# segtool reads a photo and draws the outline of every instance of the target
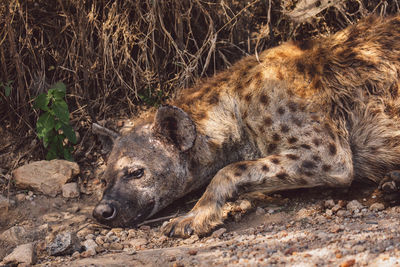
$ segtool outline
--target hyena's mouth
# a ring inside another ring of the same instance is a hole
[[[142,209],[141,210],[132,221],[131,224],[135,226],[136,226],[144,221],[150,216],[152,215],[154,207],[155,207],[155,201],[153,200],[149,202],[148,202],[146,206]]]

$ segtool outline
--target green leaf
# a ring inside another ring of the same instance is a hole
[[[68,148],[64,148],[63,153],[64,160],[65,159],[69,161],[74,161],[73,156],[72,158],[71,151],[73,149]]]
[[[36,125],[37,130],[37,134],[39,138],[44,138],[54,127],[55,122],[53,116],[48,112],[44,112],[39,118]]]
[[[6,84],[8,85],[3,85],[5,93],[6,98],[7,97],[10,96],[11,92],[11,88],[12,89],[10,85],[11,83],[11,81],[10,81]]]
[[[61,127],[61,130],[62,128],[64,134],[68,139],[68,140],[74,144],[76,144],[77,140],[76,139],[76,135],[73,129],[70,125],[66,125],[64,123]]]
[[[59,101],[55,101],[52,105],[52,110],[53,110],[55,115],[61,122],[65,124],[69,124],[69,114],[68,107],[65,101],[63,100],[57,100]]]
[[[54,128],[55,128],[56,132],[57,131],[60,129],[62,129],[60,128],[64,125],[63,124],[61,121],[57,121]]]
[[[57,150],[56,146],[51,146],[46,156],[46,160],[50,160],[58,158],[57,157]]]
[[[55,100],[63,100],[65,96],[66,92],[66,87],[64,83],[60,82],[59,82],[55,84],[54,84],[51,89],[48,90],[48,94],[52,96]]]
[[[34,102],[34,106],[32,106],[36,109],[42,109],[44,111],[48,111],[48,106],[50,99],[47,94],[44,93],[37,96]]]

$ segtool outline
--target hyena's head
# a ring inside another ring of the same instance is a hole
[[[135,126],[127,133],[120,135],[96,125],[97,133],[108,136],[114,143],[109,157],[104,177],[107,183],[102,199],[94,209],[93,216],[100,222],[113,227],[135,226],[167,205],[182,195],[182,189],[188,184],[188,156],[196,138],[196,130],[195,125],[189,116],[182,110],[173,106],[163,106],[158,109],[153,119]]]

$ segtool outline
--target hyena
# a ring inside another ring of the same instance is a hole
[[[97,131],[110,138],[114,143],[104,176],[108,184],[102,199],[93,212],[94,217],[101,222],[111,226],[132,226],[136,225],[177,199],[196,189],[208,184],[204,193],[192,210],[185,215],[166,222],[160,230],[167,235],[186,237],[194,233],[204,235],[222,222],[222,207],[226,200],[247,192],[260,191],[267,193],[282,190],[322,186],[329,187],[348,187],[354,179],[370,180],[378,184],[389,194],[396,194],[400,186],[400,47],[400,16],[384,19],[372,16],[331,36],[303,42],[290,41],[279,46],[262,52],[258,57],[248,56],[227,70],[188,89],[183,90],[167,104],[135,121],[134,126],[125,134],[118,134],[97,126]]]

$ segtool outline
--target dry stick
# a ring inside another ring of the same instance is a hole
[[[166,217],[161,217],[149,220],[147,220],[137,225],[139,227],[143,225],[150,224],[148,223],[153,223],[157,222],[162,221],[173,218],[184,215],[184,213],[180,214],[178,212],[173,215],[165,216]]]

